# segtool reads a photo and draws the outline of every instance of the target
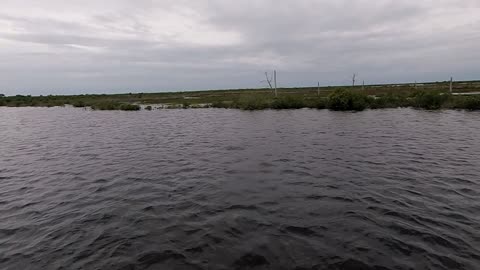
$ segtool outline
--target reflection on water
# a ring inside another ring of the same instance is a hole
[[[480,113],[454,111],[433,112],[404,109],[347,113],[311,110],[250,112],[214,109],[125,112],[102,112],[68,108],[0,108],[0,269],[477,269],[480,264]]]

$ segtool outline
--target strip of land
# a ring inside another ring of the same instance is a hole
[[[44,107],[62,106],[69,105],[76,107],[86,107],[96,110],[147,110],[169,108],[202,108],[207,107],[243,109],[247,110],[312,108],[338,110],[355,110],[387,108],[410,107],[429,109],[457,109],[480,110],[480,81],[464,81],[451,83],[446,81],[444,82],[414,83],[355,86],[306,87],[298,88],[279,88],[276,92],[272,89],[244,89],[194,91],[155,93],[137,93],[115,94],[27,96],[23,95],[11,96],[0,95],[0,106],[17,107],[33,106]]]

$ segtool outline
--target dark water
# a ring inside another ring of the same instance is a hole
[[[454,111],[432,112],[405,109],[345,113],[310,110],[249,112],[211,109],[128,112],[96,112],[79,109],[1,108],[0,114],[0,269],[376,269],[480,269],[480,113]]]

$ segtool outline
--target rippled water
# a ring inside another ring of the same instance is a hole
[[[310,110],[249,112],[217,109],[145,111],[137,112],[101,112],[62,108],[0,108],[0,269],[377,269],[480,269],[480,113],[449,111],[432,112],[407,109],[369,111],[350,113]]]

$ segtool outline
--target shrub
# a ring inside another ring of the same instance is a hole
[[[111,101],[107,101],[105,102],[101,102],[94,104],[91,106],[93,110],[114,110],[133,111],[137,111],[141,109],[142,108],[138,105],[134,104],[124,104],[116,102]]]
[[[148,105],[150,106],[146,106],[145,109],[146,110],[151,111],[153,109],[152,106]]]
[[[228,103],[224,101],[216,101],[210,104],[210,106],[214,108],[230,108],[232,107],[232,103]]]
[[[302,97],[292,96],[283,96],[285,97],[276,98],[271,105],[271,108],[276,109],[298,109],[306,107],[306,103]]]
[[[476,110],[480,110],[480,97],[478,96],[458,96],[453,99],[453,108],[457,109]]]
[[[72,103],[72,106],[77,107],[86,107],[86,105],[84,101],[80,100],[78,101],[76,101]]]
[[[406,107],[410,106],[408,100],[405,96],[401,95],[397,95],[390,93],[374,98],[369,98],[369,107],[372,109],[391,108]]]
[[[466,96],[464,103],[464,107],[462,108],[469,110],[480,110],[480,97],[476,96],[469,96],[467,98]]]
[[[114,102],[110,102],[109,101],[105,102],[101,102],[94,104],[91,106],[93,110],[116,110],[119,108],[119,104]]]
[[[326,109],[327,107],[327,99],[325,98],[315,98],[311,99],[305,100],[306,104],[306,107],[310,108],[319,109]]]
[[[182,108],[187,109],[189,108],[191,104],[187,101],[185,99],[182,104]]]
[[[247,96],[249,97],[244,97],[239,99],[238,103],[236,104],[237,108],[245,110],[261,110],[269,108],[269,104],[267,100],[263,98],[252,96]]]
[[[430,110],[436,109],[440,109],[443,105],[450,97],[450,95],[445,94],[441,94],[434,92],[418,92],[414,94],[413,102],[413,106],[418,108],[422,108]]]
[[[54,100],[50,101],[45,104],[42,104],[45,106],[50,108],[51,107],[61,107],[65,106],[65,103],[61,101],[57,101]],[[36,103],[32,104],[32,102],[29,104],[25,104],[23,105],[30,106],[35,106],[39,104]]]
[[[315,103],[314,104],[314,105],[316,109],[326,109],[327,107],[327,99],[325,98],[321,98],[317,99]]]
[[[367,108],[367,103],[368,97],[364,94],[358,93],[350,90],[340,89],[341,90],[336,90],[328,96],[327,107],[332,110],[339,111],[346,111],[350,110],[357,111],[361,111]]]
[[[121,104],[119,107],[120,110],[127,111],[137,111],[141,109],[142,108],[138,105],[134,104]]]

